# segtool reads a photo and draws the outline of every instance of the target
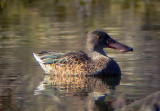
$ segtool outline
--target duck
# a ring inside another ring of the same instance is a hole
[[[33,53],[33,54],[35,58],[38,62],[46,74],[53,75],[118,75],[116,74],[120,75],[121,74],[121,70],[119,66],[115,60],[107,55],[104,50],[104,48],[108,48],[115,49],[121,52],[128,52],[133,51],[133,48],[130,47],[117,41],[112,38],[105,32],[101,30],[95,30],[87,33],[86,44],[85,50],[84,51],[66,52],[46,51],[42,51],[38,53]]]

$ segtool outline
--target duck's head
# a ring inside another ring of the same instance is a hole
[[[91,51],[100,51],[104,49],[102,48],[110,48],[118,50],[121,52],[126,52],[133,51],[133,48],[132,48],[117,41],[113,39],[105,32],[98,30],[94,30],[96,31],[92,31],[87,34],[87,40],[86,45],[88,50]]]

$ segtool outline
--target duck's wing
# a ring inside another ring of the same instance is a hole
[[[73,65],[78,62],[79,64],[83,62],[84,63],[89,60],[89,59],[88,55],[84,52],[83,51],[75,52],[71,52],[63,53],[61,52],[59,53],[52,51],[49,52],[43,51],[39,53],[33,53],[33,54],[37,61],[41,64],[55,64],[53,63],[58,64],[62,64],[60,65],[69,64],[73,64]]]
[[[39,53],[33,53],[34,56],[37,61],[41,64],[51,64],[58,60],[58,58],[59,58],[66,54],[67,53],[61,53],[63,52],[58,53],[53,51],[43,51]]]
[[[47,74],[52,74],[56,75],[59,74],[64,75],[62,74],[67,75],[65,74],[70,75],[82,74],[86,74],[90,73],[88,62],[89,64],[91,60],[86,53],[82,51],[78,52],[59,53],[55,52],[46,52],[44,51],[40,53],[33,53],[34,56],[39,63],[42,68],[45,72]]]

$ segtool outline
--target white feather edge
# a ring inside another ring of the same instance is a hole
[[[33,55],[38,62],[41,63],[42,63],[42,61],[39,56],[35,53],[33,53]]]

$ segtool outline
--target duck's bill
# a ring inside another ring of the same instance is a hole
[[[118,50],[121,52],[126,52],[133,51],[133,48],[129,47],[128,46],[116,41],[117,40],[115,40],[111,38],[110,38],[108,42],[108,43],[107,47],[110,48]]]

